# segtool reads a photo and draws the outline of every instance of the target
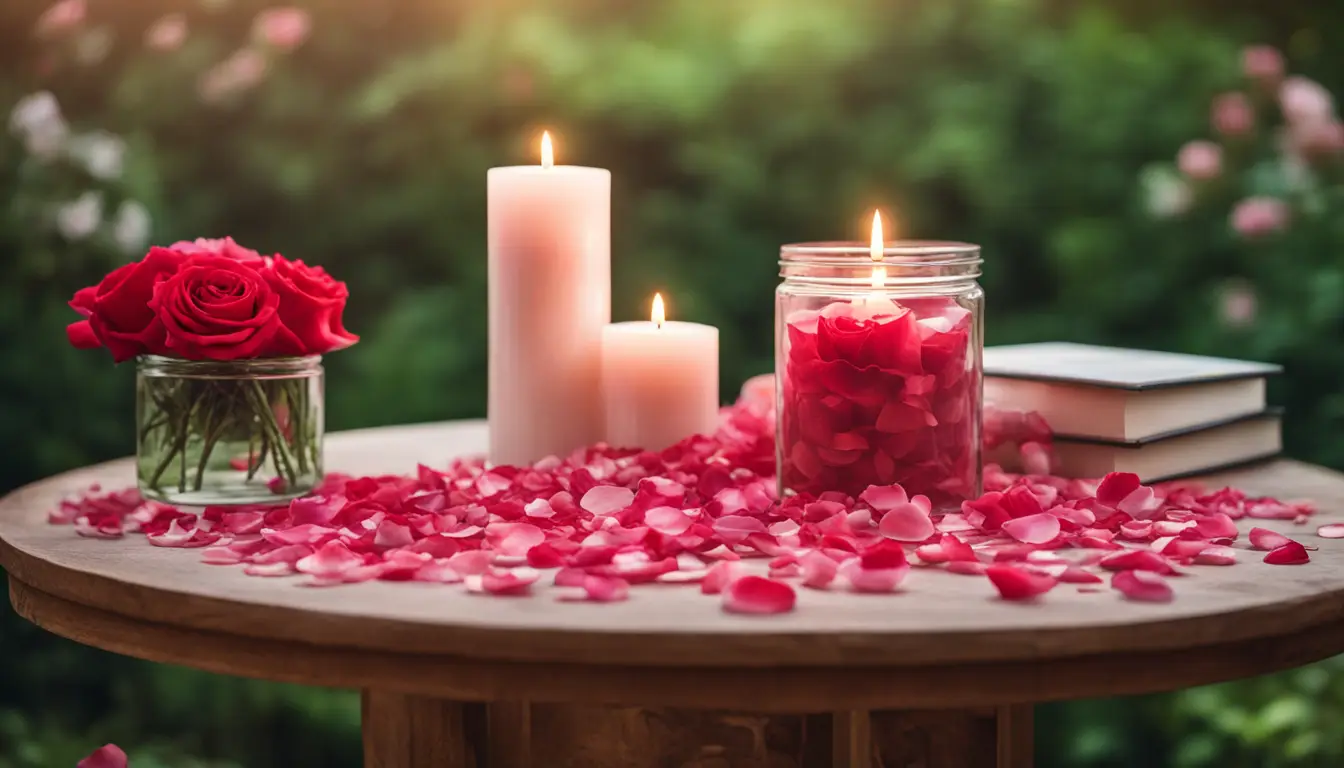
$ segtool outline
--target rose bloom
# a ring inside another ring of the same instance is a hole
[[[358,337],[348,332],[343,326],[343,313],[349,293],[345,283],[334,280],[320,267],[313,267],[277,255],[271,258],[269,268],[264,271],[265,278],[280,298],[279,312],[281,321],[287,330],[294,335],[303,354],[323,354],[351,346],[358,341]]]
[[[278,7],[262,11],[255,18],[253,28],[254,39],[283,51],[291,50],[304,43],[310,31],[311,17],[306,10],[293,7]]]
[[[221,256],[245,263],[255,267],[261,266],[265,260],[257,251],[240,246],[230,237],[216,239],[200,238],[193,241],[180,241],[169,246],[174,250],[190,256],[199,254]]]
[[[1222,151],[1218,145],[1208,141],[1192,141],[1183,146],[1178,154],[1177,165],[1180,171],[1191,180],[1198,181],[1209,181],[1218,177],[1221,173]]]
[[[1283,201],[1276,198],[1260,196],[1244,199],[1235,206],[1231,215],[1231,227],[1242,237],[1252,239],[1265,236],[1286,229],[1289,219],[1289,209]]]
[[[281,298],[272,288],[262,273],[241,261],[224,256],[198,254],[188,258],[174,275],[156,285],[149,306],[163,326],[165,333],[165,347],[172,355],[192,360],[232,360],[300,355],[303,350],[295,337],[282,323],[279,311]]]
[[[1211,118],[1213,129],[1218,133],[1227,137],[1241,137],[1250,133],[1254,127],[1254,111],[1248,98],[1240,92],[1230,92],[1217,96],[1212,103]]]
[[[1276,48],[1266,45],[1255,45],[1244,48],[1242,52],[1242,69],[1245,76],[1252,80],[1272,85],[1281,80],[1285,72],[1285,64],[1283,56]]]
[[[1306,77],[1297,76],[1286,79],[1279,90],[1280,105],[1286,120],[1290,123],[1302,124],[1320,122],[1327,122],[1333,118],[1334,105],[1332,96],[1322,85]]]
[[[110,273],[97,285],[78,291],[69,305],[86,318],[70,325],[66,331],[71,343],[78,348],[107,347],[118,363],[145,353],[161,354],[166,352],[164,327],[157,314],[149,306],[159,283],[176,272],[186,258],[182,253],[171,249],[155,247],[139,262],[126,265]]]

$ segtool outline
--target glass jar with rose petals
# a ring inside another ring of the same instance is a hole
[[[785,245],[781,252],[781,278],[776,300],[776,361],[778,409],[777,450],[781,494],[839,492],[856,497],[870,485],[901,484],[909,495],[927,495],[936,511],[955,511],[963,500],[979,497],[981,481],[980,440],[982,396],[983,292],[977,282],[981,262],[979,246],[964,243],[916,241],[882,243],[879,238],[871,245],[838,242]]]
[[[320,356],[229,361],[200,361],[145,355],[138,358],[137,395],[137,470],[141,495],[163,502],[192,506],[274,503],[302,496],[314,490],[323,478],[323,441],[324,407],[323,372]]]

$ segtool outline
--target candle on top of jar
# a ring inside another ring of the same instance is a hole
[[[780,413],[779,450],[781,491],[818,495],[835,490],[857,498],[871,485],[897,484],[935,510],[950,511],[979,490],[979,313],[984,296],[975,282],[980,261],[977,247],[966,244],[885,240],[882,214],[873,212],[867,242],[784,245],[781,255],[783,283],[777,291],[778,343],[776,363]]]

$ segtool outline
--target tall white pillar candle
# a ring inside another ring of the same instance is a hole
[[[609,324],[603,331],[602,377],[606,411],[606,442],[616,447],[631,447],[659,451],[693,434],[713,434],[718,424],[719,396],[718,328],[694,323],[665,321],[661,297],[655,296],[652,321]]]
[[[561,456],[602,439],[603,411],[600,389],[602,329],[610,322],[610,172],[604,169],[552,165],[549,136],[543,136],[542,165],[494,168],[487,171],[488,213],[489,458],[495,464],[527,465],[550,455]]]

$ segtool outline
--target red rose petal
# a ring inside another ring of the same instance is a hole
[[[124,751],[114,744],[106,744],[78,762],[75,768],[128,768],[128,758]]]
[[[947,562],[945,570],[950,573],[962,575],[982,575],[987,572],[988,567],[986,564],[978,561],[954,561]]]
[[[1173,590],[1162,575],[1151,571],[1125,570],[1113,574],[1111,582],[1112,588],[1120,591],[1128,600],[1151,602],[1170,602],[1174,596]]]
[[[1055,539],[1060,534],[1061,526],[1059,518],[1049,513],[1040,513],[1006,521],[1001,526],[1003,531],[1019,541],[1029,544],[1045,544]]]
[[[723,593],[723,610],[734,613],[757,615],[784,613],[794,610],[796,602],[796,594],[793,588],[785,583],[758,576],[745,576],[730,583]]]
[[[867,593],[881,593],[894,591],[904,580],[911,568],[907,565],[879,568],[865,567],[861,560],[851,560],[839,565],[839,574],[845,578],[852,591]]]
[[[1306,549],[1301,543],[1290,540],[1286,544],[1276,547],[1265,555],[1263,562],[1276,565],[1299,565],[1309,562],[1310,557]]]
[[[1056,579],[1048,576],[1033,574],[1015,566],[1004,564],[997,564],[986,567],[985,573],[1003,599],[1012,601],[1031,600],[1051,590],[1057,583]]]
[[[1100,502],[1110,507],[1117,507],[1120,502],[1140,487],[1141,483],[1138,474],[1113,472],[1105,476],[1097,487],[1095,495]]]
[[[599,602],[615,602],[627,600],[629,592],[629,584],[622,579],[596,576],[589,576],[584,579],[583,588],[588,600]]]
[[[479,585],[484,591],[494,595],[509,596],[519,596],[528,594],[532,585],[540,578],[540,573],[533,568],[518,568],[506,571],[489,571],[478,576],[466,577],[469,586],[474,579],[479,579]]]
[[[1058,580],[1063,583],[1085,584],[1102,583],[1104,582],[1103,578],[1097,574],[1088,571],[1076,566],[1067,566],[1063,572],[1058,575]]]
[[[1136,570],[1151,572],[1166,575],[1175,574],[1176,570],[1166,558],[1159,554],[1150,550],[1137,549],[1114,553],[1103,558],[1097,563],[1102,568],[1115,571]]]

